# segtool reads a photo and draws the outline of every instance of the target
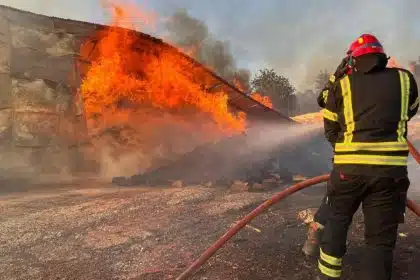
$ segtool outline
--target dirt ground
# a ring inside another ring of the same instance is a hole
[[[33,189],[22,189],[18,192],[0,194],[0,279],[136,279],[147,280],[173,279],[236,221],[255,207],[258,203],[271,196],[274,191],[259,193],[241,192],[233,193],[224,188],[196,186],[161,188],[138,187],[134,188],[120,188],[92,181],[80,183],[40,187]],[[313,192],[295,194],[256,219],[236,236],[190,279],[202,280],[271,279],[314,279],[315,260],[306,260],[299,251],[305,238],[306,226],[297,216],[297,212],[318,206],[324,186],[316,186]],[[409,213],[406,224],[401,227],[395,258],[395,279],[417,279],[420,274],[420,224],[417,218]],[[350,235],[350,243],[345,260],[344,279],[356,279],[361,263],[363,226],[360,214],[355,218]]]

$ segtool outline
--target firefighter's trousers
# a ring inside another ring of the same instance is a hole
[[[323,215],[327,216],[322,240],[320,248],[320,256],[318,262],[320,272],[331,279],[339,279],[341,275],[342,258],[346,251],[346,245],[347,233],[354,214],[362,203],[365,227],[366,259],[364,261],[368,268],[363,270],[364,275],[359,280],[384,280],[391,279],[393,256],[393,251],[396,243],[398,224],[403,222],[408,189],[410,182],[407,176],[400,178],[367,176],[361,175],[346,175],[335,169],[331,173],[330,181],[327,186],[327,197],[324,201]]]
[[[326,226],[325,225],[327,221],[329,210],[329,205],[327,202],[328,199],[326,194],[322,199],[321,204],[314,216],[314,221],[324,226]]]

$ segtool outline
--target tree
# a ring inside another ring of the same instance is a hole
[[[269,96],[272,101],[274,108],[281,110],[287,110],[288,115],[295,110],[296,104],[295,94],[295,90],[294,86],[290,83],[289,79],[283,76],[278,74],[272,69],[266,69],[259,70],[259,72],[254,78],[251,82],[252,90],[260,93],[264,95]]]
[[[323,90],[327,83],[329,79],[330,74],[329,74],[328,70],[324,69],[325,70],[321,70],[316,77],[315,82],[315,90],[317,93],[317,94],[321,92]]]
[[[319,107],[316,100],[318,96],[319,93],[318,93],[311,89],[307,89],[307,90],[301,92],[297,94],[296,94],[298,98],[298,107],[299,109],[297,113],[300,114],[312,113],[313,112],[319,111]]]

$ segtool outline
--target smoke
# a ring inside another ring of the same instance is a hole
[[[231,49],[241,66],[250,69],[254,74],[259,69],[267,67],[275,69],[278,73],[291,78],[292,82],[300,91],[312,86],[316,75],[320,70],[327,69],[332,72],[344,56],[350,43],[362,33],[373,32],[383,43],[387,54],[394,57],[406,67],[409,60],[416,60],[420,54],[418,48],[420,41],[419,24],[420,2],[414,0],[400,1],[396,0],[346,1],[320,0],[322,1],[292,0],[277,1],[273,0],[261,1],[235,1],[213,0],[208,3],[204,1],[190,1],[186,0],[168,1],[161,0],[161,9],[172,9],[176,6],[182,6],[207,23],[213,32],[219,39],[228,38],[230,43]]]
[[[320,124],[302,124],[296,125],[272,123],[262,123],[257,125],[248,131],[243,143],[239,143],[230,148],[226,155],[229,159],[222,162],[230,162],[239,169],[243,166],[247,166],[260,163],[267,164],[271,161],[277,162],[279,167],[295,175],[308,175],[312,176],[328,170],[332,151],[328,144],[323,137],[323,126]],[[313,159],[316,154],[316,158],[315,165]],[[226,165],[226,169],[230,168]]]
[[[280,145],[288,145],[292,143],[298,144],[301,141],[307,140],[314,136],[314,134],[323,131],[323,125],[316,123],[314,124],[301,124],[297,125],[273,124],[261,124],[253,128],[251,128],[248,134],[252,135],[247,143],[248,143],[247,147],[250,151],[254,152],[266,152],[276,148]]]
[[[221,139],[226,137],[218,128],[215,124],[204,115],[198,115],[178,116],[154,110],[149,110],[130,115],[133,123],[128,123],[108,129],[97,137],[91,137],[91,143],[95,150],[92,154],[95,159],[99,155],[98,161],[100,168],[98,176],[102,179],[107,180],[115,176],[128,176],[133,174],[146,172],[156,168],[180,157],[192,151],[196,147],[214,141]]]
[[[236,80],[247,90],[249,86],[250,72],[246,69],[237,69],[234,57],[231,52],[229,42],[216,39],[209,31],[208,27],[204,21],[191,17],[186,9],[178,9],[170,16],[165,25],[168,35],[167,39],[185,51],[191,54],[196,59],[214,71],[221,76],[230,81]]]
[[[420,36],[417,30],[420,4],[418,1],[385,1],[381,0],[367,1],[358,0],[352,1],[283,1],[275,3],[271,1],[270,10],[264,10],[265,14],[255,16],[252,21],[244,25],[234,25],[230,22],[226,22],[226,26],[232,26],[229,31],[232,44],[240,44],[253,52],[249,59],[263,59],[267,65],[271,66],[280,73],[290,77],[297,88],[301,89],[311,87],[316,75],[320,70],[327,69],[332,72],[344,56],[349,44],[361,34],[367,32],[372,32],[382,41],[388,54],[394,57],[406,67],[408,61],[416,58],[420,54],[418,50]],[[240,29],[237,33],[236,28]]]
[[[197,46],[201,49],[200,58],[222,75],[230,77],[237,71],[238,65],[255,73],[260,69],[266,67],[275,69],[278,73],[290,78],[297,89],[301,91],[312,86],[316,75],[320,70],[327,69],[331,71],[337,66],[352,40],[362,33],[372,32],[382,41],[387,53],[405,66],[412,60],[416,60],[419,55],[420,33],[417,28],[420,24],[420,2],[413,0],[334,1],[330,0],[311,1],[301,0],[233,1],[215,0],[210,1],[168,0],[141,1],[136,2],[150,4],[160,15],[173,14],[172,28],[167,28],[170,32],[171,38],[187,47]],[[99,1],[29,0],[3,0],[1,4],[32,11],[38,13],[87,21],[103,21],[104,16]],[[244,71],[244,80],[250,71]],[[180,6],[186,10],[177,10]]]
[[[236,180],[241,180],[249,183],[260,182],[264,179],[269,178],[270,174],[276,174],[284,180],[291,180],[293,175],[312,176],[318,175],[330,171],[331,147],[322,139],[322,125],[296,125],[272,123],[273,124],[262,123],[255,126],[245,134],[236,136],[213,143],[208,143],[198,147],[174,161],[155,169],[131,177],[131,182],[135,184],[164,185],[169,181],[175,181],[180,180],[187,184],[199,184],[205,182],[211,182],[217,185],[225,185]]]

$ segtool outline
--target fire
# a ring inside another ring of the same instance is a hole
[[[251,98],[260,103],[272,109],[273,107],[272,101],[271,101],[270,97],[266,96],[263,95],[258,92],[252,92],[250,95]],[[238,89],[242,92],[245,92],[244,87],[238,79],[234,79],[233,82],[233,83],[237,89]]]
[[[254,93],[251,93],[250,97],[255,100],[266,106],[266,107],[273,108],[273,105],[271,99],[267,96],[265,96],[257,92],[252,92]]]
[[[233,84],[239,91],[244,92],[245,92],[245,89],[242,83],[236,78],[233,79]]]
[[[96,48],[97,52],[82,82],[81,88],[87,119],[92,123],[101,123],[107,126],[123,122],[129,122],[133,113],[141,109],[150,108],[179,115],[206,114],[217,124],[221,131],[232,133],[244,131],[246,124],[246,116],[242,113],[234,113],[229,110],[228,103],[228,95],[222,91],[213,91],[209,93],[203,88],[202,81],[197,81],[196,66],[176,52],[162,48],[144,51],[137,51],[138,36],[132,30],[120,28],[122,25],[126,25],[130,18],[128,11],[125,7],[112,5],[113,24],[100,34],[101,39],[98,43]],[[150,22],[146,15],[142,22]],[[87,52],[82,49],[82,55]]]
[[[398,63],[394,57],[391,57],[388,61],[387,67],[390,68],[401,68],[400,64]]]

